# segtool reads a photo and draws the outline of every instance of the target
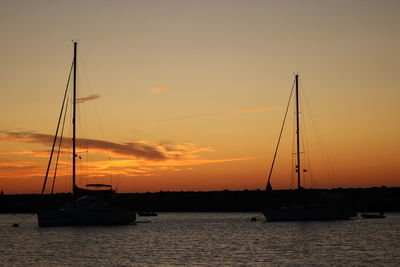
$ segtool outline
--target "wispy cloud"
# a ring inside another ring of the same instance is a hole
[[[84,147],[89,149],[91,155],[90,160],[83,160],[78,163],[85,168],[86,176],[91,178],[108,176],[111,174],[129,177],[142,176],[151,176],[156,174],[161,171],[170,171],[174,172],[188,170],[192,166],[249,160],[254,159],[251,157],[244,157],[215,159],[202,157],[202,153],[215,151],[212,148],[200,146],[199,144],[190,142],[176,144],[169,142],[157,142],[141,141],[120,143],[90,139],[78,139],[77,143],[84,143]],[[0,151],[0,178],[21,177],[40,177],[44,175],[45,168],[46,164],[39,158],[48,157],[50,151],[40,150],[8,151]],[[52,145],[53,136],[46,134],[27,132],[16,132],[0,131],[0,141],[4,142],[40,144],[49,147]],[[59,161],[60,168],[63,166],[70,168],[69,162],[71,153],[67,151],[63,151],[65,157]],[[64,138],[66,146],[71,145],[71,138]],[[108,160],[104,160],[104,156],[100,154],[107,155]],[[14,155],[11,161],[10,155]]]
[[[273,110],[278,108],[276,107],[263,107],[261,108],[246,109],[242,109],[231,111],[230,114],[234,114],[249,113],[255,113],[267,111]]]
[[[52,140],[53,140],[53,136],[45,134],[42,134],[30,132],[23,132],[1,131],[0,133],[4,135],[0,137],[0,141],[7,142],[21,142],[32,143],[36,143],[47,144],[45,145],[51,144]]]
[[[43,174],[43,167],[40,163],[23,160],[17,161],[4,161],[0,160],[0,178],[18,178],[29,177],[42,176]]]
[[[90,95],[86,97],[78,98],[76,99],[77,103],[82,103],[93,100],[100,98],[100,96],[98,95]]]
[[[174,120],[191,119],[205,117],[215,116],[228,115],[237,114],[252,113],[256,113],[268,111],[282,108],[280,107],[262,107],[260,108],[246,109],[230,110],[232,111],[219,112],[201,113],[176,117],[175,118],[167,119],[168,120]]]
[[[91,139],[77,139],[77,143],[84,144],[86,148],[91,149],[97,151],[107,151],[113,154],[118,155],[141,158],[149,160],[163,160],[167,159],[168,154],[161,150],[163,147],[148,143],[142,142],[136,142],[118,143],[106,141]],[[1,141],[34,143],[47,145],[51,145],[53,138],[53,136],[47,134],[43,134],[30,132],[2,132],[6,135],[0,137]],[[64,138],[64,143],[67,144],[72,142],[69,138]]]
[[[89,162],[85,163],[88,170],[89,176],[102,176],[106,175],[110,173],[127,176],[150,176],[155,174],[158,170],[169,171],[179,171],[191,169],[187,167],[202,165],[222,163],[250,160],[254,159],[254,157],[244,157],[242,158],[211,159],[191,159],[169,160],[154,162],[142,160],[117,160],[97,161]]]
[[[120,143],[93,139],[77,139],[77,143],[93,152],[110,154],[112,156],[123,157],[147,160],[148,161],[156,161],[177,160],[198,158],[200,152],[209,152],[213,151],[210,147],[202,147],[195,143],[188,142],[180,144],[173,144],[166,142],[158,142],[140,141]],[[3,131],[1,136],[0,134],[0,141],[7,142],[17,142],[41,144],[43,145],[50,146],[53,141],[53,136],[45,134],[30,132],[17,132]],[[33,154],[44,151],[39,151],[25,150],[27,151],[5,152],[1,152],[0,154]],[[63,141],[66,146],[71,146],[71,138],[64,138]]]
[[[30,156],[38,158],[47,158],[49,155],[49,151],[47,150],[24,150],[22,151],[0,151],[0,156],[2,155],[6,155],[9,157],[14,156],[18,157],[23,156]],[[63,152],[62,152],[63,154],[65,153]]]
[[[154,88],[151,88],[150,91],[152,94],[159,94],[168,90],[168,88],[162,87],[158,87]]]

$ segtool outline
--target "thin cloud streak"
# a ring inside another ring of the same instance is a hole
[[[168,90],[168,88],[162,87],[159,87],[155,88],[151,88],[150,91],[152,94],[159,94]]]
[[[234,114],[251,113],[255,113],[267,111],[278,109],[280,108],[276,107],[264,107],[263,108],[247,109],[243,109],[237,110],[230,112],[230,114]]]
[[[181,116],[173,118],[167,119],[167,121],[178,120],[192,119],[197,118],[215,116],[227,115],[238,114],[252,113],[256,113],[278,109],[280,109],[283,107],[263,107],[261,108],[247,109],[243,109],[235,110],[224,112],[204,113],[195,114],[191,115]]]
[[[187,170],[189,166],[195,166],[199,165],[223,163],[240,161],[251,160],[255,157],[245,157],[243,158],[213,159],[194,159],[172,160],[168,160],[161,162],[153,162],[141,160],[115,160],[103,161],[89,162],[85,163],[85,167],[88,171],[87,175],[92,176],[102,176],[110,174],[110,173],[115,174],[127,176],[150,176],[154,175],[159,170],[167,170],[178,171]]]
[[[201,165],[222,163],[251,160],[255,157],[244,157],[242,158],[212,159],[190,159],[157,161],[148,161],[141,159],[136,160],[118,159],[95,161],[80,161],[79,166],[85,170],[85,177],[91,178],[96,177],[107,177],[111,174],[129,177],[144,176],[153,176],[159,171],[177,171],[192,170],[189,167]],[[25,177],[40,177],[44,176],[45,166],[42,162],[18,161],[0,161],[0,178]],[[59,169],[71,168],[70,163],[63,161],[59,161]]]
[[[100,98],[100,96],[98,95],[90,95],[86,97],[78,98],[76,99],[76,103],[82,103],[93,100]]]

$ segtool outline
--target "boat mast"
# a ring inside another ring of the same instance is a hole
[[[73,70],[73,115],[72,119],[73,131],[73,135],[72,140],[73,146],[72,157],[73,155],[72,178],[72,192],[75,193],[76,189],[76,78],[77,58],[77,43],[78,42],[74,41],[74,49]]]
[[[295,75],[296,93],[296,129],[297,149],[297,164],[296,169],[298,181],[297,182],[298,189],[301,189],[301,179],[300,152],[300,134],[299,115],[299,99],[298,78],[298,74]]]

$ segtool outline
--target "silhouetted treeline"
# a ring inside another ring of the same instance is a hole
[[[138,211],[178,212],[193,211],[234,211],[232,212],[260,211],[272,203],[265,191],[257,190],[231,191],[226,190],[222,191],[200,192],[171,192],[143,193],[117,194],[113,197],[112,201],[114,204]],[[400,211],[400,188],[375,187],[374,188],[341,189],[321,190],[317,189],[307,190],[312,195],[329,195],[337,198],[351,206],[357,211]],[[61,194],[47,195],[0,195],[0,213],[18,213],[22,212],[31,213],[35,212],[39,209],[50,209],[59,207],[68,202],[73,200],[72,194],[66,193]],[[291,190],[275,190],[273,193],[273,203],[292,203],[296,204],[299,198],[299,192]],[[317,197],[311,201],[319,201]]]

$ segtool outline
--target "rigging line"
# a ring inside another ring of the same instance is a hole
[[[81,64],[83,72],[84,78],[83,80],[87,83],[87,87],[90,95],[94,95],[92,89],[91,84],[89,80],[89,77],[87,73],[85,64],[84,57],[80,51],[78,51],[78,53],[81,59]],[[96,117],[98,124],[99,129],[101,134],[101,138],[104,140],[106,139],[105,136],[104,131],[102,126],[101,117],[99,114],[98,107],[97,109],[96,101],[91,101],[94,107],[95,113],[96,113]]]
[[[87,116],[88,112],[87,108],[86,101],[79,104],[79,109],[83,116],[79,116],[79,123],[83,125],[78,129],[81,129],[82,136],[87,138],[83,140],[80,140],[80,144],[79,144],[81,148],[85,148],[87,152],[89,151],[89,143],[88,139],[89,133],[87,121],[89,117]],[[85,89],[89,95],[94,95],[86,68],[85,61],[81,48],[78,52],[81,59],[81,66],[82,72],[78,73],[79,77],[79,82],[83,85],[81,89]],[[86,155],[84,161],[80,161],[80,165],[81,175],[80,180],[85,179],[87,185],[89,182],[89,173],[90,173],[89,169],[88,164],[90,160],[90,154],[88,153]],[[104,130],[103,130],[99,114],[96,103],[96,101],[88,101],[92,103],[90,103],[94,108],[97,120],[98,128],[102,138],[104,141]],[[81,96],[84,97],[84,94]],[[80,91],[83,92],[83,90]]]
[[[78,104],[77,109],[78,117],[77,115],[78,121],[78,126],[79,124],[78,131],[79,131],[78,136],[82,137],[77,139],[78,144],[77,145],[81,150],[84,149],[88,150],[88,140],[87,142],[88,137],[87,128],[86,129],[87,121],[87,112],[85,104],[86,103],[84,100],[83,102],[79,102],[79,106]],[[84,88],[81,85],[81,78],[78,72],[78,84],[80,88]],[[81,93],[80,92],[79,97],[83,97],[85,96]],[[82,151],[78,152],[82,154]]]
[[[86,127],[87,123],[86,122],[86,117],[85,101],[77,102],[76,109],[77,116],[76,117],[78,127],[77,128],[77,133],[76,135],[81,137],[76,139],[76,146],[79,152],[75,152],[76,159],[80,159],[76,163],[78,170],[76,178],[82,183],[83,177],[87,177],[84,172],[85,170],[82,163],[81,158],[78,154],[82,154],[82,148],[88,150],[87,137],[88,137]],[[77,72],[77,88],[83,88],[81,81],[82,81],[81,77],[80,72]],[[83,98],[82,89],[77,92],[77,98]]]
[[[311,120],[315,135],[316,135],[317,143],[319,145],[321,156],[324,162],[326,169],[327,174],[332,186],[336,187],[336,180],[335,182],[336,177],[332,162],[331,161],[326,146],[324,142],[321,134],[314,114],[307,96],[308,95],[304,94],[304,99],[309,111]]]
[[[308,128],[305,124],[309,121],[305,119],[312,116],[311,115],[311,108],[309,104],[305,106],[306,110],[306,111],[304,110],[304,104],[302,107],[302,113],[304,114],[302,117],[302,121],[304,136],[302,137],[303,147],[304,152],[305,156],[303,157],[304,161],[303,165],[306,173],[308,174],[303,176],[306,178],[306,176],[308,178],[308,182],[311,183],[311,187],[313,188],[319,184],[315,184],[315,182],[313,178],[313,171],[311,157],[311,152],[309,140],[310,140],[309,135]],[[304,86],[302,85],[303,90],[302,91],[301,100],[302,98],[303,103],[306,102],[306,91]],[[306,112],[307,110],[307,115],[306,117]]]
[[[310,188],[314,188],[316,185],[314,182],[312,172],[312,165],[310,151],[311,153],[310,145],[308,141],[309,139],[306,128],[305,126],[303,130],[304,134],[303,141],[304,151],[309,151],[306,153],[304,152],[303,162],[304,170],[303,168],[304,175],[303,175],[305,179],[304,180],[305,183],[308,182],[311,184]],[[303,122],[303,125],[305,125],[305,122]],[[306,184],[303,185],[306,186]]]
[[[290,94],[284,117],[280,132],[278,139],[277,145],[275,151],[272,163],[268,177],[267,186],[267,188],[270,187],[270,181],[277,154],[280,142],[284,128],[290,104],[295,83],[294,81],[293,83]]]
[[[59,159],[61,148],[63,137],[64,130],[65,128],[65,124],[68,106],[68,99],[66,105],[65,109],[63,122],[61,130],[59,145],[57,155],[56,163],[54,173],[53,181],[52,185],[51,194],[53,194],[54,190],[54,188],[57,172],[58,167]]]
[[[309,177],[312,175],[306,175],[306,171],[308,173],[307,169],[311,168],[310,154],[310,150],[308,134],[306,123],[306,113],[305,113],[303,105],[302,105],[301,109],[301,113],[304,115],[301,118],[301,124],[303,125],[302,129],[303,135],[301,136],[301,140],[302,150],[304,155],[303,157],[302,166],[303,166],[301,170],[303,174],[303,184],[305,188],[307,186],[307,182],[311,182],[311,187],[314,187],[313,180]],[[303,90],[302,91],[301,99],[303,100],[304,88],[302,85]]]
[[[57,140],[57,137],[59,129],[60,123],[62,116],[65,104],[65,102],[69,86],[71,76],[74,64],[74,61],[71,65],[70,71],[68,77],[67,83],[64,95],[61,109],[57,125],[56,132],[54,138],[49,160],[48,164],[44,181],[42,189],[41,194],[44,194],[45,189],[47,181],[50,168],[55,145]]]
[[[67,177],[72,177],[72,157],[73,155],[72,142],[64,142],[64,149],[66,153],[65,170],[63,167],[63,174],[66,178],[64,179],[64,192],[68,192],[72,186],[72,179],[68,179]],[[65,128],[65,132],[68,133],[72,133],[72,127],[71,123],[66,123]],[[72,120],[72,111],[70,111],[67,115],[67,122]],[[71,105],[71,109],[72,109],[73,100],[72,95],[69,99]]]

